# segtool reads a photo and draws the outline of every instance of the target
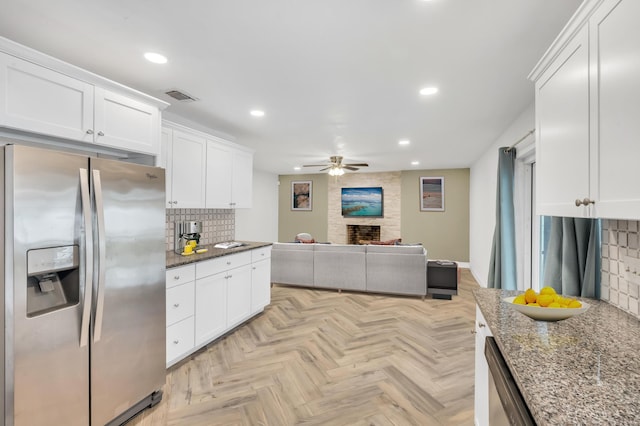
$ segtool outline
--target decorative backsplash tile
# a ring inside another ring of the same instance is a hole
[[[174,249],[174,241],[175,223],[185,221],[202,221],[202,232],[200,242],[201,245],[206,245],[213,244],[224,241],[230,241],[235,239],[235,210],[231,209],[166,209],[166,227],[165,232],[166,250],[170,251]]]
[[[601,298],[636,317],[640,318],[639,294],[640,280],[636,278],[637,272],[635,265],[640,262],[639,232],[640,226],[640,221],[614,220],[606,220],[602,221],[602,243],[601,252],[602,256],[601,271]]]

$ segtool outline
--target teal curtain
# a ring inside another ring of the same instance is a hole
[[[496,221],[490,261],[488,284],[489,288],[517,290],[516,264],[515,221],[513,195],[514,173],[516,150],[512,148],[502,147],[499,151],[498,174],[496,200]]]
[[[600,294],[600,225],[598,219],[551,217],[548,245],[545,251],[545,257],[542,286],[550,286],[563,295],[599,298]]]

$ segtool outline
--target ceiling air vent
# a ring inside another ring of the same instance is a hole
[[[179,101],[184,102],[193,102],[198,100],[198,99],[185,93],[185,92],[176,89],[172,89],[167,91],[166,90],[165,94]]]

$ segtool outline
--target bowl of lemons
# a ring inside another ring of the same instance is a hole
[[[510,307],[535,320],[542,321],[558,321],[566,319],[585,312],[589,307],[588,303],[579,301],[574,298],[564,296],[559,294],[551,287],[543,287],[538,294],[532,289],[527,289],[525,293],[512,297],[508,297],[503,299]]]

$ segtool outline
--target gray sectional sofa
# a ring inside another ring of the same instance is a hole
[[[370,292],[425,296],[427,292],[427,251],[421,246],[394,246],[284,243],[273,243],[271,255],[271,279],[273,283],[299,286]]]

